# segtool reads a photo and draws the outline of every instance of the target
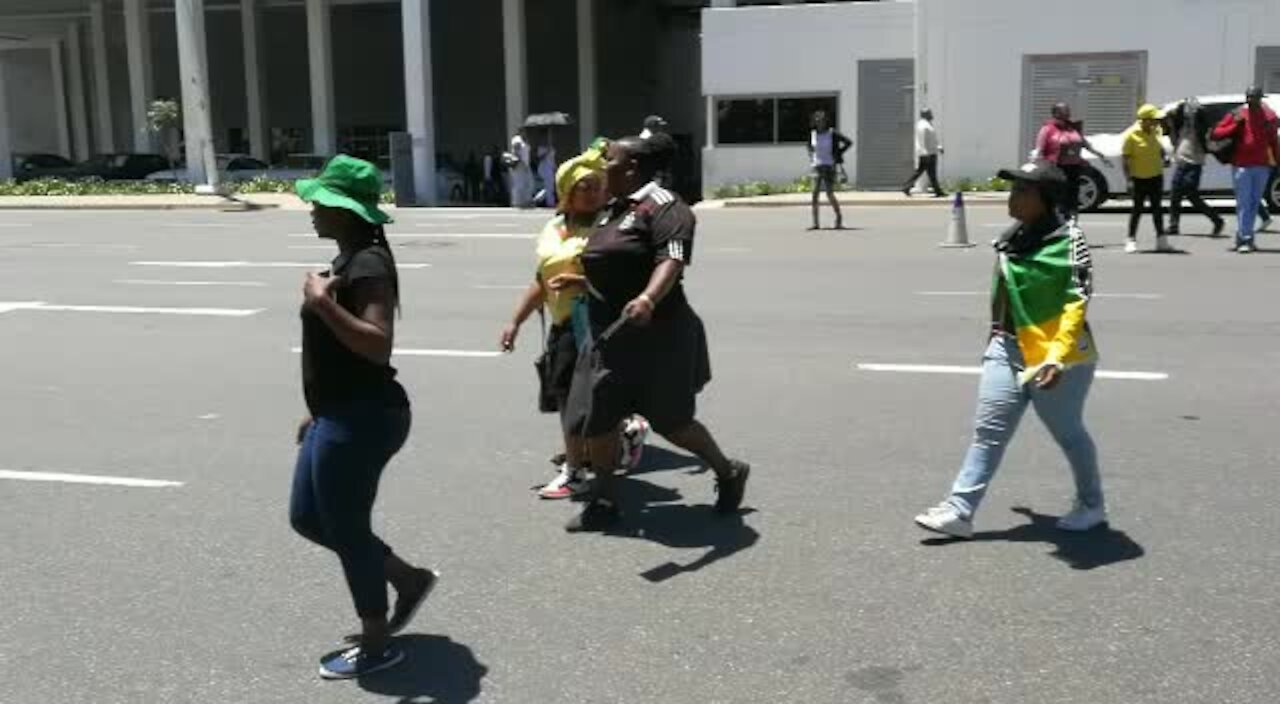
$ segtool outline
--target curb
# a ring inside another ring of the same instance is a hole
[[[181,210],[223,212],[248,212],[280,208],[278,204],[248,202],[230,198],[208,203],[166,202],[149,202],[97,200],[89,203],[77,203],[62,199],[46,202],[40,202],[45,197],[37,196],[24,199],[20,202],[6,202],[8,198],[0,197],[0,211],[168,211]]]
[[[950,208],[953,204],[951,198],[934,199],[930,197],[910,200],[896,199],[868,200],[840,200],[839,205],[854,208],[861,206],[888,207],[945,208]],[[732,199],[723,201],[705,202],[701,206],[705,208],[811,208],[810,202],[776,201],[741,201]],[[1003,199],[965,199],[966,206],[982,207],[1005,206],[1007,202]]]

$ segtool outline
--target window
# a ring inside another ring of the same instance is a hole
[[[818,110],[826,111],[833,125],[837,125],[837,110],[838,98],[834,95],[816,96],[777,97],[771,96],[724,98],[716,100],[717,118],[716,143],[721,144],[784,144],[807,143],[811,129],[812,115]]]

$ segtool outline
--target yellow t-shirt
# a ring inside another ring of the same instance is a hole
[[[562,324],[571,317],[574,300],[584,291],[580,285],[554,291],[545,287],[546,282],[559,275],[569,273],[580,275],[584,273],[580,258],[592,230],[591,226],[570,226],[563,215],[558,215],[547,223],[539,237],[536,250],[538,259],[537,278],[542,284],[553,324]]]
[[[1145,179],[1162,176],[1164,168],[1163,160],[1164,156],[1160,140],[1161,132],[1159,128],[1150,133],[1143,131],[1140,124],[1135,124],[1124,133],[1123,147],[1122,152],[1132,178]]]

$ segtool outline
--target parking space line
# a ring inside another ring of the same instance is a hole
[[[982,368],[977,366],[932,365],[928,364],[901,364],[859,363],[855,367],[861,371],[925,374],[978,375],[982,373]],[[1096,374],[1096,378],[1119,380],[1146,381],[1163,381],[1169,379],[1169,374],[1162,372],[1130,371],[1117,371],[1099,370]]]
[[[173,286],[206,287],[216,287],[220,286],[233,287],[264,287],[268,285],[264,282],[250,281],[177,281],[134,279],[123,279],[112,282],[117,284],[130,285]]]
[[[1163,294],[1147,293],[1096,293],[1091,297],[1100,298],[1146,300],[1158,300],[1164,298]],[[916,291],[915,295],[931,297],[969,297],[990,295],[990,291]]]
[[[262,262],[240,261],[193,261],[139,261],[129,262],[134,266],[188,268],[290,268],[323,269],[328,267],[329,263],[303,262]],[[398,263],[397,268],[403,270],[422,269],[432,267],[430,263]]]
[[[263,312],[263,308],[249,309],[185,307],[154,307],[107,305],[59,305],[36,301],[37,302],[0,302],[0,313],[15,311],[61,312],[107,313],[118,314],[150,314],[173,315],[227,317],[247,317]]]
[[[447,357],[458,358],[492,358],[501,357],[504,353],[499,351],[481,350],[420,349],[412,348],[396,348],[392,352],[393,356]],[[292,347],[292,353],[301,353],[301,347]]]
[[[25,481],[72,483],[119,486],[138,488],[167,488],[183,486],[183,482],[161,480],[105,476],[50,472],[20,471],[0,469],[0,479],[7,479]]]

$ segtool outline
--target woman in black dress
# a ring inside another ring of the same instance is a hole
[[[617,427],[622,419],[635,412],[647,418],[656,432],[702,459],[717,475],[717,513],[735,513],[741,504],[751,467],[743,462],[727,459],[708,430],[696,420],[696,395],[711,378],[704,326],[687,301],[681,281],[685,269],[691,261],[696,220],[688,205],[654,180],[669,167],[675,144],[666,135],[656,134],[646,139],[630,137],[611,143],[607,155],[607,180],[612,201],[606,208],[581,257],[587,280],[587,305],[592,348],[580,356],[564,419],[567,432],[586,435],[595,481],[589,503],[565,528],[571,532],[606,529],[621,519],[614,473],[619,453]]]
[[[302,363],[304,392],[309,413],[298,429],[299,450],[291,493],[290,518],[293,528],[306,539],[334,551],[338,556],[362,626],[361,635],[348,637],[355,645],[321,658],[320,675],[328,679],[350,679],[395,666],[405,657],[388,639],[406,626],[438,581],[436,573],[407,564],[372,532],[371,515],[383,469],[406,441],[411,423],[410,403],[390,363],[399,290],[396,266],[382,226],[391,220],[377,206],[383,183],[378,169],[368,162],[341,155],[330,161],[319,178],[297,182],[298,195],[313,205],[312,219],[318,237],[335,241],[340,252],[328,272],[308,274],[304,286]],[[398,592],[394,613],[388,621],[387,583]]]

